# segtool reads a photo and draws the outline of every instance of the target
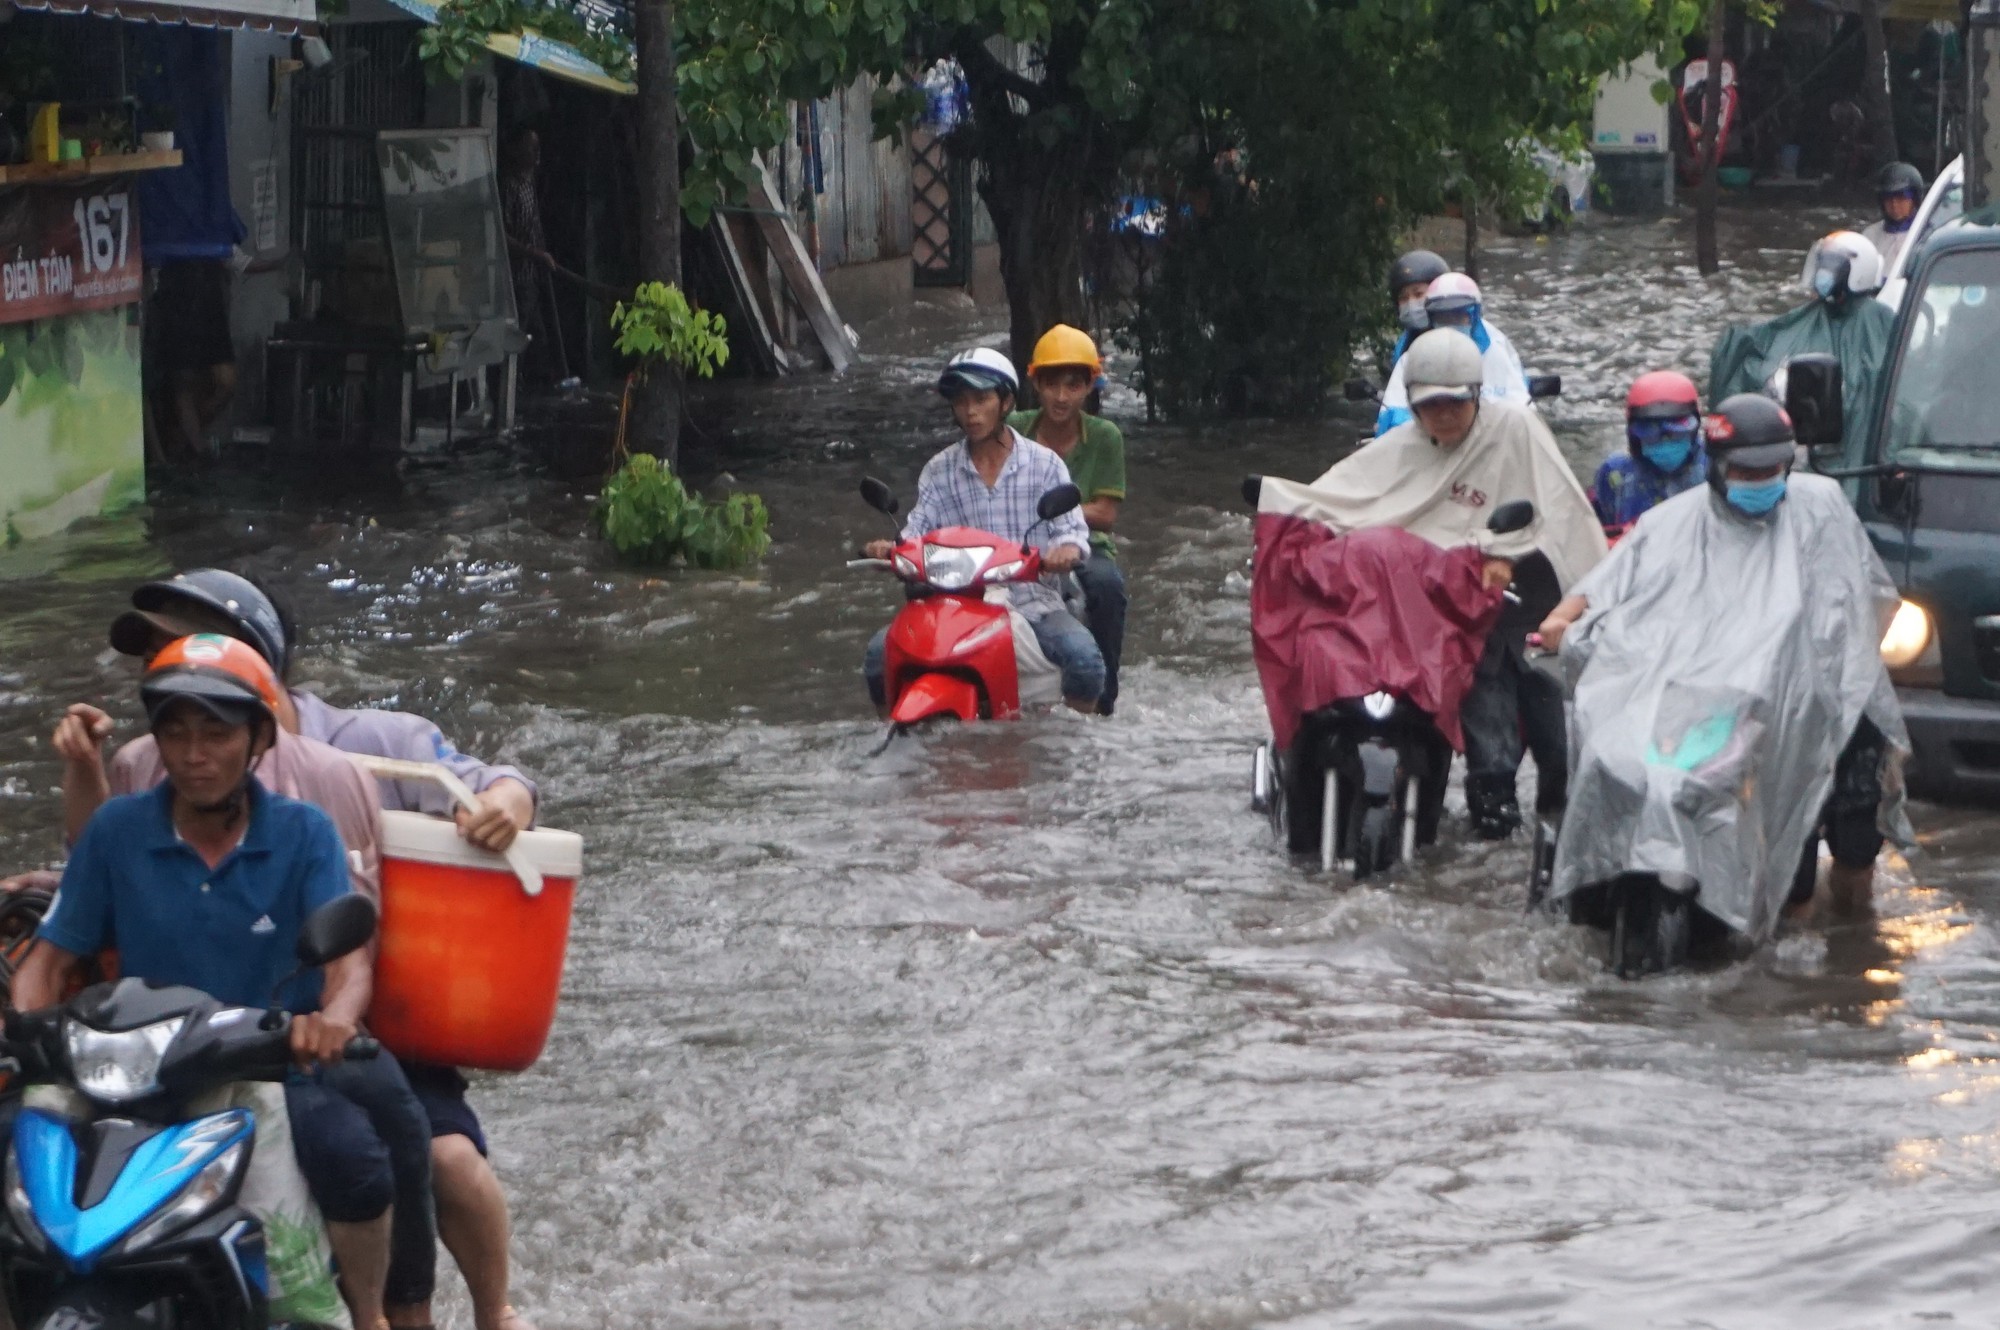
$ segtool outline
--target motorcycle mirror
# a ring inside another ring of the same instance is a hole
[[[1041,521],[1049,522],[1079,507],[1083,500],[1079,487],[1072,483],[1055,487],[1044,493],[1038,502],[1037,513]]]
[[[1843,371],[1838,358],[1830,353],[1809,353],[1792,357],[1786,362],[1785,409],[1791,419],[1796,440],[1812,449],[1841,443],[1844,432]]]
[[[1550,374],[1530,375],[1527,381],[1531,400],[1546,400],[1560,397],[1562,390],[1561,375]]]
[[[1380,389],[1371,381],[1360,376],[1348,379],[1343,390],[1345,400],[1351,402],[1380,401]]]
[[[1261,490],[1263,479],[1262,475],[1252,474],[1244,477],[1241,486],[1241,494],[1250,508],[1256,509],[1260,506]]]
[[[1494,534],[1509,534],[1523,530],[1533,524],[1536,519],[1535,505],[1529,500],[1516,500],[1500,505],[1490,516],[1487,523],[1487,530]]]
[[[866,477],[861,481],[859,489],[861,496],[870,506],[887,515],[893,517],[897,515],[900,505],[890,488],[885,482],[873,477]]]
[[[308,968],[318,968],[361,949],[375,936],[378,919],[376,907],[365,895],[350,893],[320,907],[308,916],[301,927],[295,954],[301,965]]]

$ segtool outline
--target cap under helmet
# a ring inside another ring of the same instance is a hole
[[[273,670],[282,676],[288,665],[291,648],[290,632],[269,596],[245,577],[217,568],[202,568],[177,574],[172,578],[145,583],[133,592],[130,603],[141,614],[172,614],[177,607],[192,605],[205,612],[202,617],[218,616],[229,625],[230,634],[256,648]],[[130,654],[144,654],[133,649],[134,637],[121,632],[129,620],[123,618],[113,626],[113,646]]]

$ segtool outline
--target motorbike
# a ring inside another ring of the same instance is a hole
[[[1431,715],[1395,687],[1352,689],[1302,715],[1289,743],[1281,747],[1275,738],[1260,745],[1253,756],[1252,805],[1269,817],[1274,831],[1295,855],[1317,852],[1321,871],[1331,873],[1343,867],[1361,881],[1414,856],[1417,849],[1436,842],[1453,749]],[[1535,521],[1535,505],[1521,499],[1497,507],[1487,527],[1496,536],[1521,531]],[[1474,648],[1466,653],[1467,672],[1478,657]],[[1244,489],[1254,503],[1254,476]]]
[[[1699,883],[1683,874],[1626,872],[1573,894],[1567,904],[1571,924],[1592,927],[1608,934],[1608,965],[1620,978],[1631,979],[1684,967],[1692,959],[1728,950],[1729,928],[1699,908]],[[1666,753],[1654,748],[1648,755],[1649,764],[1697,779],[1709,765],[1725,763],[1739,742],[1738,714],[1726,706],[1711,710]],[[1564,815],[1559,811],[1536,815],[1526,902],[1531,913],[1547,909]],[[1554,652],[1546,648],[1539,634],[1529,634],[1524,657],[1530,667],[1555,680],[1567,692],[1567,681]]]
[[[22,1107],[15,1119],[5,1166],[6,1222],[0,1224],[0,1282],[15,1324],[31,1330],[180,1330],[185,1327],[266,1330],[270,1281],[263,1224],[238,1202],[251,1162],[257,1120],[246,1107],[193,1115],[188,1106],[236,1081],[283,1081],[292,1065],[287,1012],[227,1005],[196,989],[126,978],[86,988],[56,1008],[6,1015],[6,1068],[26,1084],[58,1086],[89,1107],[88,1118],[69,1118],[39,1107]],[[315,911],[302,926],[297,952],[301,975],[364,947],[375,932],[376,908],[365,897],[350,894]],[[374,1057],[380,1046],[362,1036],[348,1043],[348,1058]]]
[[[890,570],[905,583],[909,599],[893,621],[887,636],[884,679],[889,703],[891,736],[933,719],[1011,719],[1027,707],[1058,705],[1062,700],[1060,671],[1041,651],[1030,624],[1010,604],[1007,585],[1038,580],[1043,572],[1040,552],[1025,544],[1033,526],[1018,543],[972,527],[947,527],[899,542],[888,559],[850,559],[847,567]],[[1081,491],[1072,483],[1050,489],[1037,504],[1038,525],[1054,521],[1082,504]],[[862,481],[861,495],[870,506],[894,519],[900,506],[887,484],[871,477]]]

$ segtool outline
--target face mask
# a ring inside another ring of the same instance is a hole
[[[1409,331],[1416,332],[1427,330],[1431,325],[1424,301],[1419,298],[1399,305],[1397,315],[1400,326]]]
[[[1813,278],[1813,287],[1816,295],[1823,300],[1832,300],[1838,286],[1838,278],[1836,274],[1826,269],[1815,270]]]
[[[1785,496],[1787,479],[1783,474],[1764,481],[1746,481],[1730,480],[1726,482],[1726,499],[1730,506],[1747,516],[1760,517],[1769,514]]]
[[[1670,474],[1677,472],[1685,466],[1692,453],[1692,438],[1664,438],[1655,442],[1642,444],[1642,454],[1647,462],[1661,471]]]

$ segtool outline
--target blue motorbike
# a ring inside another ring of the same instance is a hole
[[[292,1065],[288,1013],[227,1005],[198,990],[125,979],[86,988],[60,1007],[6,1016],[7,1051],[18,1083],[60,1086],[79,1095],[92,1111],[85,1120],[24,1106],[15,1118],[5,1162],[5,1223],[0,1223],[0,1280],[15,1326],[41,1330],[267,1330],[269,1280],[262,1223],[238,1202],[254,1149],[255,1117],[243,1107],[193,1117],[187,1104],[236,1081],[283,1081]],[[301,974],[366,946],[376,927],[375,907],[365,897],[348,895],[309,916],[297,943]],[[347,1057],[372,1057],[380,1050],[374,1039],[351,1040]]]

